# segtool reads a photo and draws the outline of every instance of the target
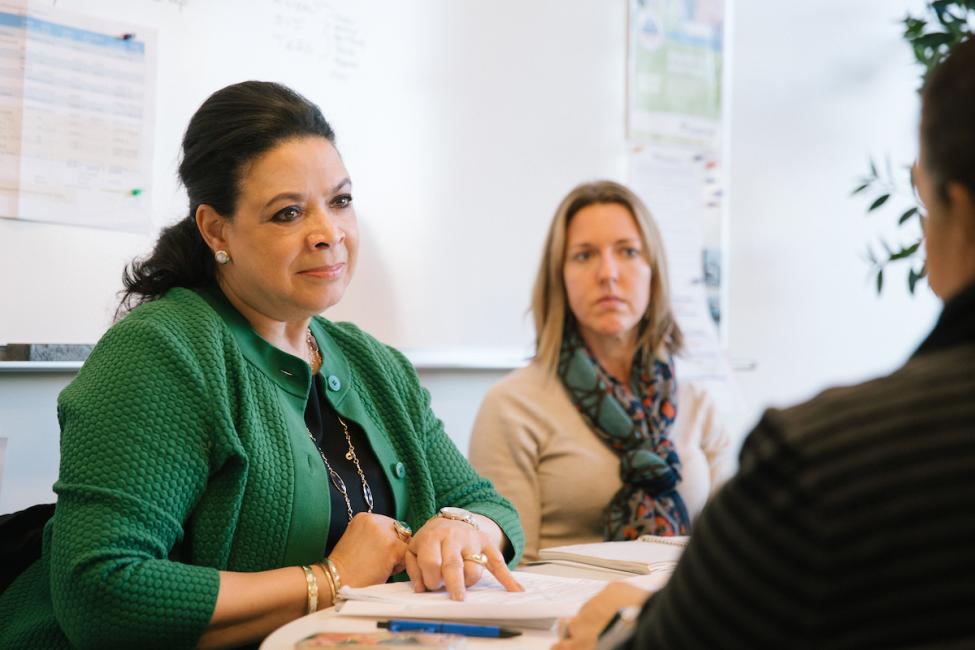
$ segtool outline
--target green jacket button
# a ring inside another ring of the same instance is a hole
[[[394,469],[396,477],[401,479],[405,477],[406,471],[405,465],[401,462],[397,462]]]
[[[338,377],[334,375],[330,375],[327,379],[327,384],[329,389],[333,391],[337,391],[342,387],[341,381]]]

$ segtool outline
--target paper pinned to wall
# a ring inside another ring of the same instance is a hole
[[[155,80],[155,32],[144,27],[115,21],[97,20],[63,11],[53,12],[32,2],[0,0],[0,74],[5,80],[0,99],[0,112],[5,116],[0,127],[0,217],[133,231],[147,231],[151,224],[152,141],[154,132]]]
[[[719,282],[709,283],[706,276],[709,247],[705,244],[704,225],[706,212],[718,208],[708,206],[710,188],[705,179],[713,172],[706,156],[692,148],[681,146],[656,146],[635,150],[630,157],[630,186],[646,203],[659,227],[667,255],[670,275],[671,299],[676,319],[685,337],[685,353],[677,358],[678,377],[691,381],[707,389],[723,415],[734,420],[744,407],[743,397],[721,343],[715,321],[720,312],[714,303],[717,298],[707,292],[718,292]],[[711,272],[720,274],[720,268]]]
[[[660,230],[667,256],[673,308],[686,340],[688,351],[687,359],[706,372],[722,372],[713,365],[719,361],[712,356],[721,349],[715,323],[720,317],[720,310],[705,296],[708,283],[705,263],[707,246],[704,233],[708,201],[706,178],[710,172],[706,156],[688,147],[657,147],[636,150],[631,154],[629,182],[634,191],[644,200]]]

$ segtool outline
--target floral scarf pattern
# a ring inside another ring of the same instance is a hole
[[[676,488],[681,478],[680,461],[669,435],[677,412],[677,388],[672,357],[654,357],[647,363],[639,349],[634,358],[630,391],[600,366],[574,329],[566,332],[560,353],[558,373],[571,399],[587,423],[601,440],[620,457],[620,475],[623,485],[608,505],[604,515],[604,539],[611,541],[635,539],[644,534],[661,535],[688,535],[690,528],[690,520],[684,503]]]

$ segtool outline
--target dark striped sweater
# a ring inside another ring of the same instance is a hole
[[[667,587],[648,601],[628,648],[864,648],[975,647],[975,287],[971,287],[949,303],[933,332],[913,357],[895,373],[857,386],[828,390],[807,403],[785,410],[768,410],[744,444],[739,475],[727,484],[697,520],[692,541]]]

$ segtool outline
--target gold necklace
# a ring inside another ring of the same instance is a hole
[[[348,447],[345,458],[353,462],[360,479],[364,498],[368,506],[367,512],[372,514],[374,502],[372,493],[354,448],[348,428],[342,417],[335,414],[343,430]],[[349,521],[351,521],[354,515],[348,495],[348,489],[341,476],[331,466],[324,452],[318,445],[313,434],[306,428],[309,436],[315,444],[324,463],[332,483],[342,496],[345,502]]]
[[[368,507],[367,512],[372,513],[374,504],[372,492],[359,461],[346,423],[341,416],[335,414],[341,426],[348,446],[348,450],[345,455],[346,460],[353,462],[360,479],[364,498]],[[306,428],[309,436],[315,444],[324,463],[332,483],[342,496],[346,504],[349,521],[354,517],[347,487],[342,478],[331,466],[324,452],[318,445],[313,434]],[[309,349],[309,359],[312,370],[315,371],[316,364],[321,369],[323,359],[318,346],[309,328],[306,332],[306,339]]]
[[[310,366],[313,373],[320,369],[323,363],[323,358],[316,341],[309,327],[306,331],[306,341],[309,351],[308,357]]]

